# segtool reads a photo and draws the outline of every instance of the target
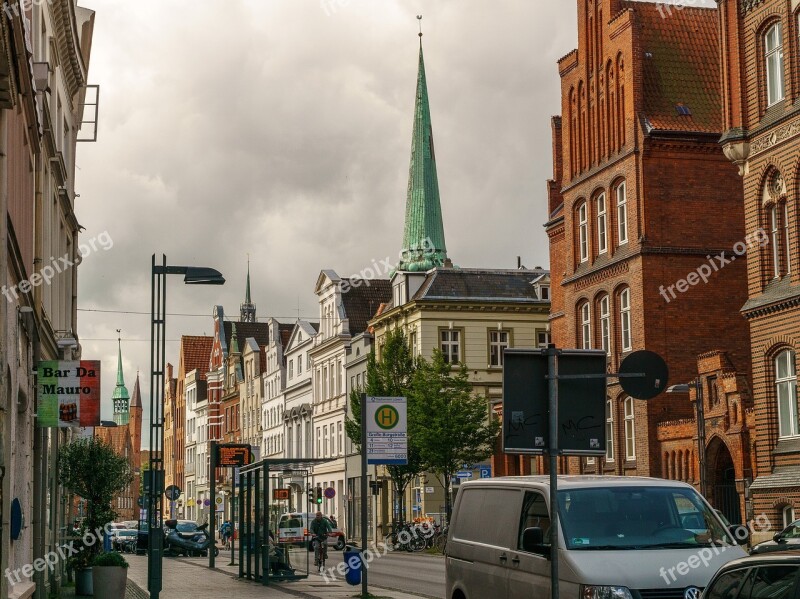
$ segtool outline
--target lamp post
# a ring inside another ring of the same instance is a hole
[[[698,451],[700,494],[707,498],[706,474],[705,459],[705,435],[704,402],[702,380],[700,377],[688,384],[679,384],[668,387],[667,393],[688,393],[691,387],[695,387],[696,395],[695,405],[696,409],[697,432],[698,442]]]
[[[151,278],[151,363],[150,402],[150,469],[147,475],[149,479],[147,486],[147,518],[149,522],[148,537],[148,588],[151,599],[158,599],[162,587],[163,531],[163,514],[162,495],[164,488],[163,433],[165,354],[166,288],[166,275],[184,275],[184,284],[222,285],[226,281],[219,272],[211,268],[186,266],[168,266],[166,256],[162,254],[162,264],[157,266],[155,253],[152,257]]]

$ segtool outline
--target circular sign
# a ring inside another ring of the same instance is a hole
[[[175,485],[169,485],[164,492],[166,498],[171,501],[176,501],[180,497],[181,493],[180,488]]]
[[[203,501],[203,505],[207,507],[211,505],[211,503],[210,499],[206,499]]]
[[[381,429],[388,430],[393,428],[398,424],[399,418],[398,410],[393,406],[388,404],[378,407],[375,414],[375,422]]]
[[[331,499],[335,497],[336,492],[334,488],[333,487],[329,487],[324,490],[324,495],[327,499]]]
[[[223,501],[222,497],[217,497],[216,500],[215,499],[217,505],[221,505],[223,502]]]
[[[645,350],[641,350],[629,354],[622,362],[619,367],[619,374],[641,374],[645,376],[620,376],[619,381],[620,385],[625,392],[633,398],[647,400],[655,397],[664,391],[667,386],[669,370],[667,365],[661,356],[653,352]]]

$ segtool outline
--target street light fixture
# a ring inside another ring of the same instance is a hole
[[[162,494],[164,490],[163,430],[165,357],[166,287],[166,275],[184,275],[184,284],[221,285],[225,283],[225,279],[217,270],[205,267],[183,266],[167,266],[166,255],[162,255],[162,264],[157,266],[155,253],[152,257],[151,278],[151,372],[150,397],[150,469],[147,475],[147,518],[149,522],[148,539],[148,588],[151,599],[158,599],[162,588],[163,532],[163,515]]]
[[[703,394],[702,379],[699,377],[687,384],[678,384],[668,387],[666,393],[689,393],[691,388],[694,387],[696,394],[695,404],[696,408],[697,434],[698,440],[698,451],[700,494],[707,498],[705,455],[705,434],[704,401]]]

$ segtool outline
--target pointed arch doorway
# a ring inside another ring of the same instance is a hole
[[[706,473],[711,484],[712,495],[709,499],[714,508],[719,509],[731,524],[742,524],[741,506],[740,497],[736,487],[736,471],[731,453],[726,445],[719,437],[715,437],[707,447],[707,466],[710,470]]]

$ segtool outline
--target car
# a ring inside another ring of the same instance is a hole
[[[750,553],[753,555],[776,551],[793,550],[800,550],[800,519],[793,522],[781,531],[776,533],[771,541],[765,541],[752,547]]]
[[[117,551],[126,552],[135,552],[137,547],[138,532],[136,530],[128,529],[123,529],[117,531],[112,541],[112,548]]]
[[[793,551],[771,551],[731,561],[721,567],[715,574],[703,591],[702,599],[792,599],[798,595],[798,578],[800,578],[800,554]]]
[[[106,525],[105,529],[108,536],[113,546],[113,544],[117,536],[118,532],[126,529],[125,524],[113,522]]]
[[[307,544],[310,552],[314,549],[311,543],[312,537],[309,530],[310,521],[314,519],[316,515],[315,513],[308,513],[292,512],[281,515],[278,525],[278,543],[303,544]],[[343,550],[346,544],[346,539],[343,531],[334,525],[329,518],[325,518],[330,525],[333,531],[329,536],[326,543],[338,550]]]
[[[149,539],[149,523],[146,521],[142,521],[138,523],[137,532],[137,540],[136,553],[137,555],[146,553],[148,549]]]

